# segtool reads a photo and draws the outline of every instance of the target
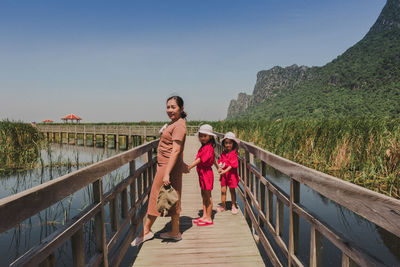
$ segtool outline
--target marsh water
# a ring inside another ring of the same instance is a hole
[[[91,186],[87,186],[23,222],[18,226],[5,232],[0,235],[0,265],[5,266],[11,263],[50,234],[59,228],[76,215],[84,208],[92,202],[92,190]],[[51,180],[84,167],[87,165],[100,161],[118,153],[118,150],[105,148],[91,147],[68,145],[50,144],[49,147],[41,151],[40,167],[36,169],[26,172],[21,172],[8,175],[0,176],[0,198],[12,195]],[[128,166],[126,165],[103,177],[103,192],[107,192],[119,182],[128,176]],[[71,244],[68,242],[55,252],[56,266],[72,266]],[[93,219],[84,226],[86,260],[96,251],[93,234]],[[105,208],[106,221],[109,221],[109,210],[108,205]],[[143,164],[143,158],[137,159],[137,168]],[[108,223],[106,226],[107,233],[112,232]]]
[[[300,189],[300,204],[315,217],[326,224],[341,237],[356,245],[363,251],[385,266],[400,266],[400,239],[361,217],[329,200],[307,187],[302,185]],[[59,228],[76,215],[92,201],[92,195],[91,186],[88,186],[21,223],[20,225],[0,235],[0,260],[1,266],[8,265],[53,232]],[[27,172],[22,172],[0,177],[0,198],[17,193],[74,171],[89,164],[100,161],[119,152],[114,149],[107,149],[103,148],[53,144],[41,152],[41,167]],[[299,236],[301,242],[299,246],[298,257],[305,265],[309,265],[310,235],[310,225],[300,217]],[[341,266],[341,252],[331,242],[323,238],[323,266]],[[103,178],[103,192],[107,192],[120,181],[128,176],[128,166],[123,166]],[[267,174],[267,178],[288,195],[290,190],[289,177],[269,167]],[[71,245],[68,241],[55,252],[56,260],[56,266],[72,266]],[[89,221],[84,227],[86,260],[95,254],[95,246],[93,234],[93,221]],[[288,232],[289,212],[288,208],[284,206],[284,219],[283,240],[288,244]],[[274,242],[272,237],[267,235],[270,241],[282,263],[287,265],[287,261]],[[109,209],[106,205],[105,210],[106,221],[109,221]],[[137,161],[137,168],[144,162],[140,157]],[[109,236],[112,232],[108,223],[106,227]],[[276,198],[274,197],[274,210],[276,206]],[[275,210],[273,220],[275,220]]]
[[[400,266],[400,238],[345,208],[328,199],[304,185],[300,185],[300,205],[316,218],[328,226],[332,230],[350,244],[355,245],[360,250],[373,258],[382,266]],[[310,224],[300,217],[299,220],[299,244],[297,256],[305,266],[309,266],[310,260]],[[323,238],[323,266],[341,266],[342,262],[342,254],[340,250],[327,239]],[[290,178],[284,174],[268,166],[266,177],[270,182],[283,191],[287,197],[290,193]],[[289,208],[284,205],[284,227],[282,236],[285,243],[288,247],[289,233]],[[281,261],[286,267],[287,263],[286,258],[266,228],[263,229],[267,237]],[[274,195],[273,200],[273,225],[275,228],[276,204],[276,198]],[[259,189],[255,188],[255,192],[259,193]],[[253,180],[254,185],[258,184]],[[252,210],[256,214],[256,210]]]

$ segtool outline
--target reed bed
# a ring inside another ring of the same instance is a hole
[[[7,120],[0,121],[0,171],[5,172],[30,169],[35,167],[39,158],[41,149],[44,144],[44,136],[36,128],[29,124],[20,122],[15,122]]]
[[[292,119],[272,121],[233,121],[211,122],[216,131],[221,132],[233,131],[241,139],[251,142],[273,153],[301,164],[367,188],[400,199],[400,119],[378,118],[344,118],[336,119],[292,120]]]

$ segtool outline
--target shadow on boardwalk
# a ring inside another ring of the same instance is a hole
[[[130,248],[127,253],[120,266],[203,266],[206,264],[213,266],[265,266],[265,265],[249,228],[241,212],[236,215],[232,215],[230,211],[215,213],[215,209],[220,201],[220,187],[215,170],[214,175],[214,190],[212,191],[213,201],[213,213],[214,225],[209,226],[199,227],[192,223],[192,219],[197,218],[202,212],[202,203],[196,170],[192,170],[192,172],[183,176],[182,199],[182,208],[180,222],[180,229],[182,233],[182,240],[178,242],[168,242],[155,238],[145,243],[138,248]],[[188,137],[186,142],[184,154],[184,162],[191,163],[195,158],[199,145],[198,141],[196,137]],[[159,217],[152,228],[153,232],[158,233],[164,232],[170,230],[170,218]],[[228,192],[227,201],[231,200]]]

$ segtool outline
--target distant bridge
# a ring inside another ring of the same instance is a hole
[[[400,201],[303,166],[275,155],[251,144],[242,141],[240,147],[240,162],[239,166],[240,186],[237,190],[244,207],[240,215],[233,216],[226,212],[216,214],[214,219],[215,225],[208,228],[193,226],[191,221],[201,207],[201,200],[196,178],[194,172],[184,175],[181,220],[182,241],[175,243],[165,243],[157,239],[146,242],[140,249],[137,256],[130,263],[136,266],[174,266],[180,263],[192,266],[208,265],[213,266],[262,266],[267,263],[276,266],[305,266],[299,258],[299,246],[309,246],[309,266],[322,266],[323,252],[322,241],[324,237],[340,250],[342,266],[373,266],[383,264],[358,248],[359,244],[346,239],[333,231],[328,225],[314,216],[300,204],[300,183],[304,185],[400,238]],[[157,147],[159,140],[154,140],[87,167],[19,193],[0,200],[0,214],[8,214],[0,219],[0,233],[12,228],[27,219],[84,187],[93,187],[93,202],[66,224],[12,263],[11,266],[27,265],[54,266],[54,251],[67,241],[71,242],[74,266],[118,266],[126,254],[130,243],[137,234],[145,214],[148,196],[156,169],[156,159],[151,152]],[[102,177],[128,163],[130,172],[127,177],[108,192],[103,192]],[[83,226],[90,220],[94,220],[96,252],[92,258],[85,260]],[[267,168],[272,168],[288,176],[291,194],[287,194],[277,187],[267,178]],[[197,138],[188,136],[184,153],[185,161],[189,162],[194,159],[198,144]],[[299,237],[300,217],[310,226],[309,244],[305,244]],[[288,244],[283,240],[284,226],[284,206],[289,211]],[[153,230],[162,230],[169,221],[159,217]],[[157,129],[141,128],[139,133],[149,136],[156,135]],[[214,205],[219,201],[219,183],[215,178]],[[112,134],[121,134],[121,128],[113,132],[97,129],[91,133]],[[136,159],[143,155],[147,158],[146,163],[140,167],[136,168]],[[105,221],[104,208],[110,203],[110,221]],[[106,238],[106,223],[111,223],[112,233],[111,238]],[[261,249],[268,257],[263,259],[257,247]],[[219,140],[216,152],[222,152]],[[124,133],[133,134],[132,129],[127,129]],[[46,132],[51,128],[41,128]],[[84,133],[89,133],[88,129],[84,128]],[[223,136],[218,133],[218,140]],[[60,127],[57,132],[65,129]],[[77,129],[74,133],[82,132]]]
[[[53,142],[69,144],[75,144],[90,145],[94,146],[99,145],[104,147],[108,147],[111,140],[111,148],[119,148],[121,143],[123,143],[123,148],[126,149],[145,143],[149,140],[153,140],[158,138],[161,126],[148,126],[134,125],[130,126],[118,125],[85,125],[78,124],[52,125],[40,124],[35,126],[46,135],[48,142]],[[192,135],[197,131],[198,127],[196,126],[188,126],[188,135]]]

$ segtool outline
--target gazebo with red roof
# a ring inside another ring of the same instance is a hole
[[[83,119],[79,117],[74,114],[70,114],[68,115],[63,118],[61,118],[64,122],[68,122],[68,120],[71,120],[72,123],[75,119],[76,122],[78,122]]]
[[[43,123],[53,123],[53,121],[49,119],[45,119],[44,121],[43,119]]]

